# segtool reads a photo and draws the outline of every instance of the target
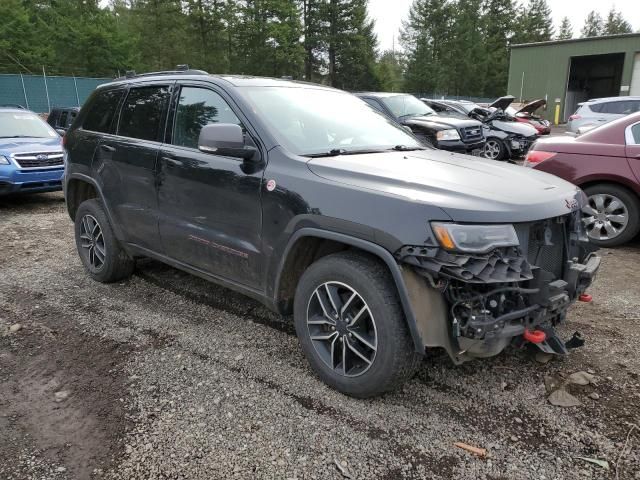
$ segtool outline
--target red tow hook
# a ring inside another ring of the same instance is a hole
[[[537,344],[544,342],[546,339],[546,335],[544,331],[540,330],[536,330],[532,331],[527,329],[526,328],[523,334],[524,339],[532,343]]]
[[[580,295],[579,294],[578,300],[582,302],[586,302],[587,303],[592,301],[592,295],[584,293]]]

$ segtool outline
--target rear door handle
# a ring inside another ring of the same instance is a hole
[[[103,151],[108,152],[115,152],[116,148],[108,145],[102,144],[100,147]]]

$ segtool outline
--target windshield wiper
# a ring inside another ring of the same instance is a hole
[[[375,153],[380,153],[386,151],[385,149],[367,149],[349,150],[338,148],[334,149],[325,152],[306,154],[301,155],[303,156],[312,158],[329,157],[343,155],[353,155]]]
[[[42,137],[27,135],[11,135],[9,136],[0,136],[0,138],[48,138],[46,137]]]
[[[397,145],[393,147],[388,150],[401,151],[409,151],[422,150],[426,150],[426,148],[417,146]]]

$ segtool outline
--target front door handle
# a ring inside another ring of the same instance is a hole
[[[115,147],[110,146],[108,145],[102,144],[100,147],[102,151],[108,152],[110,153],[115,152]]]
[[[171,157],[166,157],[166,156],[161,158],[163,162],[164,162],[170,167],[174,167],[181,166],[182,162],[181,161]]]

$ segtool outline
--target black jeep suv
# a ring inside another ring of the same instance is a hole
[[[586,197],[577,187],[545,173],[423,147],[402,127],[380,115],[355,96],[332,88],[284,80],[238,76],[212,76],[199,71],[175,71],[122,78],[97,88],[66,135],[67,165],[64,184],[68,211],[74,223],[78,253],[90,276],[100,282],[113,282],[131,276],[136,258],[148,256],[258,299],[273,310],[293,316],[298,338],[311,366],[326,383],[352,396],[366,397],[392,389],[413,374],[427,348],[443,347],[455,363],[498,354],[508,345],[531,342],[548,352],[567,353],[552,328],[564,319],[569,305],[587,289],[599,266],[599,258],[591,252],[578,215]]]

